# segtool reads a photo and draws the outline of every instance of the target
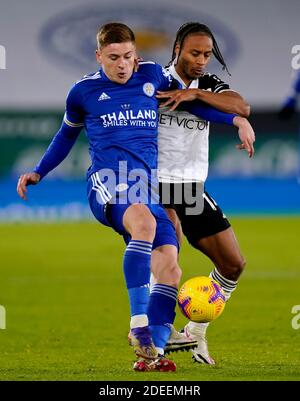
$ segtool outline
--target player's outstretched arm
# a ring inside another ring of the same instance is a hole
[[[251,125],[247,119],[243,117],[237,116],[235,116],[233,120],[233,124],[238,128],[238,133],[241,143],[237,145],[236,144],[236,148],[241,150],[245,150],[247,151],[250,158],[252,158],[254,154],[254,150],[255,134]]]
[[[218,110],[202,102],[183,102],[182,107],[187,111],[199,117],[203,118],[208,121],[236,126],[238,129],[238,133],[241,143],[237,145],[237,149],[243,149],[247,151],[250,158],[252,158],[254,154],[254,147],[255,135],[252,126],[246,118],[233,114],[225,113]]]
[[[170,110],[175,110],[180,103],[187,101],[199,100],[217,109],[226,113],[232,113],[240,115],[244,117],[248,117],[250,113],[250,107],[245,101],[239,94],[235,92],[230,90],[219,93],[215,93],[200,89],[195,88],[191,89],[179,89],[168,91],[157,91],[157,99],[168,99],[160,106],[170,106]]]
[[[250,158],[252,158],[254,154],[254,147],[255,135],[251,125],[246,118],[233,114],[223,112],[203,102],[197,100],[195,93],[193,89],[177,90],[170,92],[182,93],[183,97],[177,100],[175,106],[170,107],[170,110],[174,110],[180,102],[183,109],[195,115],[208,121],[236,126],[238,128],[238,132],[241,143],[237,145],[237,149],[243,149],[247,151]],[[167,101],[160,105],[161,107],[170,105],[173,101]],[[163,98],[159,94],[163,92],[158,92],[157,98]]]
[[[54,169],[66,158],[77,139],[84,125],[82,113],[81,98],[78,88],[75,84],[70,91],[67,97],[66,104],[66,112],[60,128],[52,140],[46,151],[37,165],[32,172],[21,175],[18,181],[17,188],[17,192],[22,199],[26,200],[27,186],[36,184],[44,178],[48,173]]]
[[[233,119],[238,115],[234,114],[231,114],[223,112],[215,108],[210,106],[203,102],[197,101],[186,101],[181,103],[181,108],[184,110],[200,118],[211,122],[225,124],[229,125],[233,125]]]
[[[157,91],[156,97],[159,99],[168,99],[159,105],[163,107],[169,106],[169,111],[173,111],[177,108],[180,103],[188,101],[192,101],[197,100],[197,93],[198,89],[174,89],[176,90],[162,91]]]
[[[33,172],[24,174],[20,176],[17,186],[17,191],[20,197],[24,200],[26,200],[27,186],[36,184],[45,176],[51,171],[57,167],[67,156],[75,143],[78,136],[82,128],[80,127],[72,127],[68,126],[64,121],[61,127],[51,142],[48,148],[36,167]]]
[[[37,185],[40,180],[40,176],[39,174],[34,172],[29,172],[31,173],[26,173],[20,176],[20,177],[17,184],[17,192],[20,197],[24,200],[28,199],[27,198],[26,196],[27,190],[27,186],[32,185]]]

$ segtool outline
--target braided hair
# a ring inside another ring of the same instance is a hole
[[[179,45],[179,51],[178,58],[179,58],[185,39],[189,34],[196,33],[204,34],[211,38],[213,43],[213,47],[212,52],[215,57],[223,67],[222,69],[227,71],[228,75],[231,75],[228,70],[227,66],[219,48],[215,38],[213,34],[209,28],[205,25],[197,22],[187,22],[180,27],[177,32],[175,41],[173,47],[172,58],[168,65],[169,66],[175,61],[176,55],[175,49],[177,44]]]

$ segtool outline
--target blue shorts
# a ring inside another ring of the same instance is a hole
[[[155,198],[154,202],[145,202],[146,199],[150,198],[148,186],[140,185],[140,191],[137,198],[128,200],[131,187],[129,183],[119,184],[113,187],[103,183],[98,174],[94,172],[88,180],[87,189],[87,194],[91,210],[96,219],[101,223],[112,228],[122,236],[127,245],[131,238],[130,234],[126,231],[123,225],[123,216],[128,207],[133,203],[144,203],[149,209],[156,220],[156,234],[153,243],[153,249],[163,245],[173,245],[179,248],[176,233],[174,226],[168,217],[163,206],[159,202],[159,198],[156,199],[152,194],[150,199]],[[140,197],[141,191],[145,196]]]

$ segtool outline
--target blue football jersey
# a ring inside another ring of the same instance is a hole
[[[180,84],[164,71],[161,66],[153,62],[141,62],[138,71],[133,74],[126,84],[119,84],[112,81],[107,77],[102,69],[95,73],[84,77],[73,86],[67,98],[64,122],[71,127],[84,127],[89,141],[89,150],[92,164],[88,172],[88,176],[101,169],[107,168],[115,171],[119,170],[119,161],[127,161],[128,169],[142,168],[149,171],[157,168],[157,140],[158,118],[158,101],[155,97],[157,90],[168,90],[173,82],[172,87],[179,87]]]

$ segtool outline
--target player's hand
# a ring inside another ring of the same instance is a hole
[[[160,107],[168,106],[170,105],[172,106],[168,109],[171,111],[175,110],[180,103],[183,102],[188,101],[192,101],[197,99],[197,94],[199,90],[195,88],[196,89],[180,89],[168,91],[157,91],[157,93],[156,97],[159,99],[163,99],[167,98],[168,99],[164,103],[160,104]]]
[[[27,186],[30,185],[36,185],[40,180],[40,176],[39,174],[34,172],[29,172],[31,173],[28,173],[21,175],[18,181],[17,188],[17,192],[20,197],[24,200],[28,199],[27,198],[26,196],[27,190]]]
[[[238,134],[241,141],[241,143],[237,145],[236,144],[236,148],[241,150],[245,150],[247,151],[250,158],[252,158],[254,154],[254,150],[255,134],[251,125],[247,119],[243,117],[237,116],[233,119],[234,126],[235,125],[238,129]]]

